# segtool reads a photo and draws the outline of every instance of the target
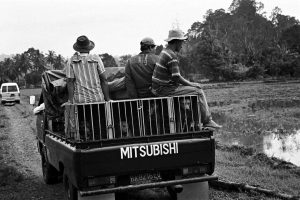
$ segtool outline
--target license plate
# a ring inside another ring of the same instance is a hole
[[[160,181],[161,180],[162,180],[161,176],[159,172],[154,172],[156,173],[149,173],[134,175],[130,176],[130,184],[134,185],[141,184],[156,182]]]

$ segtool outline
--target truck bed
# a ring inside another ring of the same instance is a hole
[[[126,100],[106,103],[84,104],[67,105],[66,109],[74,110],[75,127],[65,132],[64,121],[49,119],[44,115],[45,123],[41,123],[45,129],[43,134],[39,133],[38,138],[46,153],[48,162],[58,170],[67,175],[71,183],[84,195],[88,195],[154,187],[217,179],[213,176],[204,176],[214,173],[215,155],[215,142],[212,130],[203,130],[200,126],[200,120],[197,96],[185,96],[183,97],[173,97],[132,100]],[[182,107],[189,103],[189,107]]]

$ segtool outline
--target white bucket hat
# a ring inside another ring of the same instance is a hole
[[[184,34],[182,30],[178,29],[173,29],[175,30],[170,30],[169,33],[168,38],[164,40],[168,42],[175,39],[180,40],[185,40],[189,37],[185,36],[184,35]]]

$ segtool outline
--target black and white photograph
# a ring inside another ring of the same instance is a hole
[[[84,0],[0,0],[0,102],[0,200],[300,200],[300,0]]]

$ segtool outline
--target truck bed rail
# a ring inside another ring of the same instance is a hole
[[[200,131],[201,125],[199,102],[198,96],[190,95],[192,96],[181,96],[171,97],[153,98],[126,100],[85,104],[67,104],[65,107],[65,127],[66,131],[64,136],[66,139],[80,142],[91,141],[96,141],[108,139],[128,138],[145,136],[164,135],[180,133],[186,133]]]

